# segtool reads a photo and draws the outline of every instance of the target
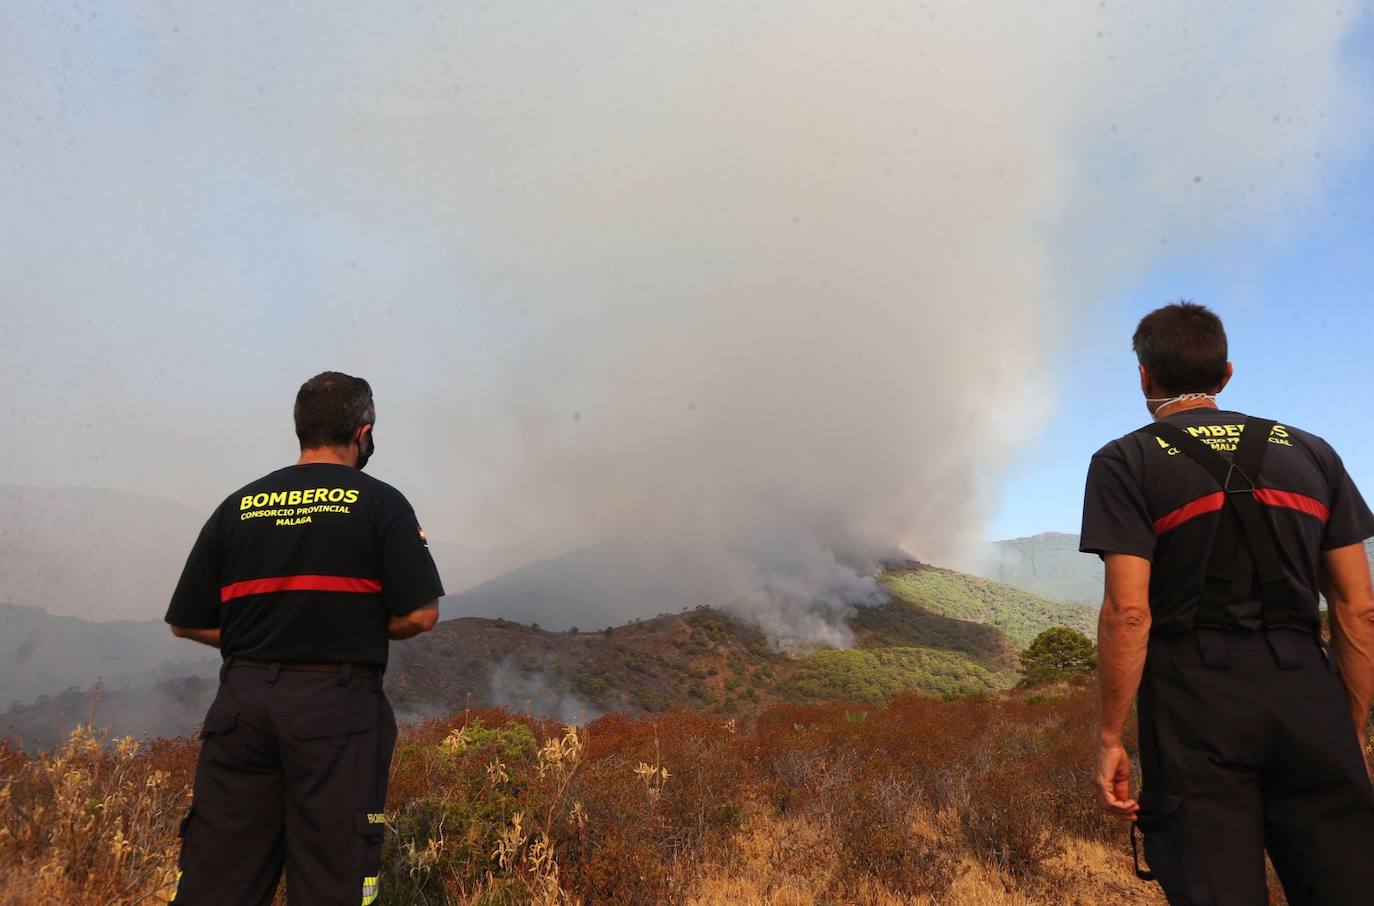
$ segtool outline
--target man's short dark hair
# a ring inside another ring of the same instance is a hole
[[[295,429],[302,449],[347,445],[358,427],[375,422],[375,410],[370,386],[366,380],[338,372],[327,371],[313,377],[300,386],[294,408]]]
[[[1228,342],[1221,319],[1206,306],[1186,301],[1182,301],[1153,310],[1141,320],[1133,336],[1132,345],[1139,361],[1163,391],[1171,395],[1215,391],[1225,379],[1228,356]]]

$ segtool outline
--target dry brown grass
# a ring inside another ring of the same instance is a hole
[[[0,871],[0,903],[162,903],[169,899],[175,875],[176,829],[189,804],[192,749],[187,743],[142,743],[128,737],[113,741],[80,726],[61,749],[31,757],[0,748],[0,852],[5,866]]]
[[[499,711],[466,712],[404,731],[393,767],[380,904],[703,906],[850,904],[857,906],[1162,903],[1157,890],[1132,876],[1124,833],[1094,812],[1087,785],[1095,707],[1088,691],[1063,688],[1060,698],[943,702],[903,696],[882,707],[847,704],[776,706],[739,720],[683,713],[637,718],[614,714],[579,731]],[[0,904],[55,902],[74,906],[165,902],[174,875],[177,823],[185,811],[197,745],[193,741],[105,741],[83,730],[56,752],[32,755],[0,748]]]
[[[754,810],[729,846],[724,860],[704,866],[684,900],[685,906],[812,906],[819,903],[852,903],[856,906],[1030,906],[1037,903],[1094,906],[1105,903],[1162,906],[1166,902],[1156,886],[1139,883],[1132,874],[1127,854],[1092,841],[1073,840],[1046,866],[1040,883],[1030,890],[1009,882],[1008,876],[989,865],[966,856],[958,861],[952,883],[939,894],[901,895],[875,878],[863,879],[844,900],[833,899],[833,892],[842,843],[810,820]],[[921,816],[919,832],[938,836],[942,820]]]

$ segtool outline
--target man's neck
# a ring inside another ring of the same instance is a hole
[[[320,463],[338,464],[350,467],[356,467],[356,460],[351,456],[352,450],[347,447],[319,447],[319,448],[302,449],[297,465]]]
[[[1153,414],[1156,419],[1195,409],[1219,409],[1214,399],[1192,399],[1168,403],[1158,407]]]

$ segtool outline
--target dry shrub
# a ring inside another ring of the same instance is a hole
[[[179,824],[189,805],[194,747],[185,741],[162,741],[151,745],[126,737],[112,742],[86,725],[76,727],[63,748],[33,756],[0,747],[0,859],[4,866],[0,881],[0,903],[62,902],[67,904],[161,902],[169,895],[175,876]]]
[[[958,861],[935,829],[924,822],[919,807],[919,797],[912,782],[896,775],[852,787],[853,795],[833,817],[836,835],[841,847],[842,858],[837,878],[837,893],[851,893],[876,879],[889,891],[907,896],[922,894],[938,898],[945,894],[959,873]]]
[[[588,761],[572,792],[588,817],[581,832],[567,842],[565,867],[570,882],[590,903],[671,902],[675,869],[699,861],[704,852],[719,845],[739,827],[746,775],[735,739],[737,724],[719,718],[679,713],[650,718],[607,717],[588,725]]]
[[[957,813],[965,843],[972,854],[1018,884],[1025,884],[1040,875],[1046,861],[1063,853],[1063,832],[1046,819],[1047,798],[1043,790],[1028,786],[1018,775],[999,770],[988,770],[970,778],[970,794]]]

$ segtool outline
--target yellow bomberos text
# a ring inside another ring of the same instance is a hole
[[[309,489],[285,491],[242,496],[240,504],[240,511],[265,507],[298,506],[316,503],[356,503],[359,496],[358,489],[328,488],[313,488]]]
[[[311,523],[313,515],[325,513],[347,515],[351,514],[350,506],[359,500],[359,490],[348,488],[311,488],[243,495],[240,501],[240,521],[264,518],[275,518],[275,525],[287,527]]]

